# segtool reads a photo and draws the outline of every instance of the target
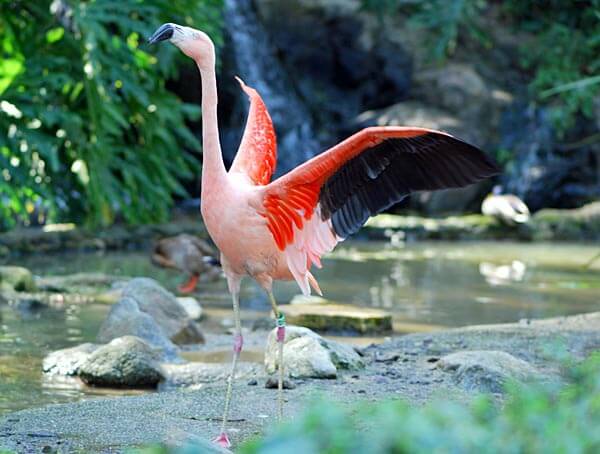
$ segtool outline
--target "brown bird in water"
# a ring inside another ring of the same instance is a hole
[[[205,241],[195,236],[187,234],[181,234],[176,236],[160,239],[155,246],[152,256],[152,262],[159,266],[177,269],[189,275],[189,279],[177,289],[182,293],[190,293],[194,291],[196,287],[201,275],[207,278],[206,280],[212,280],[219,276],[221,272],[220,264],[216,256],[216,251]]]

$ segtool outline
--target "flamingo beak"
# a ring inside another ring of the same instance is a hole
[[[170,39],[173,35],[175,29],[172,23],[166,23],[161,25],[148,40],[148,44],[153,44],[162,41]]]

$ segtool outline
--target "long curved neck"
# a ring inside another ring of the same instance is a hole
[[[226,178],[226,173],[222,157],[218,128],[217,111],[217,92],[216,77],[214,65],[210,65],[208,69],[204,69],[199,66],[201,76],[202,88],[202,118],[203,152],[202,187],[202,193],[215,185],[219,188],[221,182]]]

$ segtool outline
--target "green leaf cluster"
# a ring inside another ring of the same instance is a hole
[[[26,223],[35,215],[48,220],[70,219],[96,225],[110,224],[118,215],[131,224],[166,219],[174,195],[186,195],[182,181],[191,179],[198,171],[198,164],[192,153],[200,149],[199,142],[185,122],[198,119],[199,107],[186,104],[166,88],[166,81],[177,76],[178,64],[184,60],[173,46],[148,47],[145,40],[163,22],[174,22],[202,29],[215,39],[217,45],[221,43],[221,0],[158,0],[151,2],[139,0],[35,0],[0,0],[0,192],[0,227],[8,227],[20,220]]]

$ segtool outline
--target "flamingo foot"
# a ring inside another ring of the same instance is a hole
[[[231,443],[226,433],[225,432],[221,432],[219,436],[212,440],[212,442],[224,448],[228,449],[231,447]]]
[[[193,292],[196,288],[199,279],[199,275],[191,275],[188,281],[178,287],[178,291],[181,293],[188,294]]]

